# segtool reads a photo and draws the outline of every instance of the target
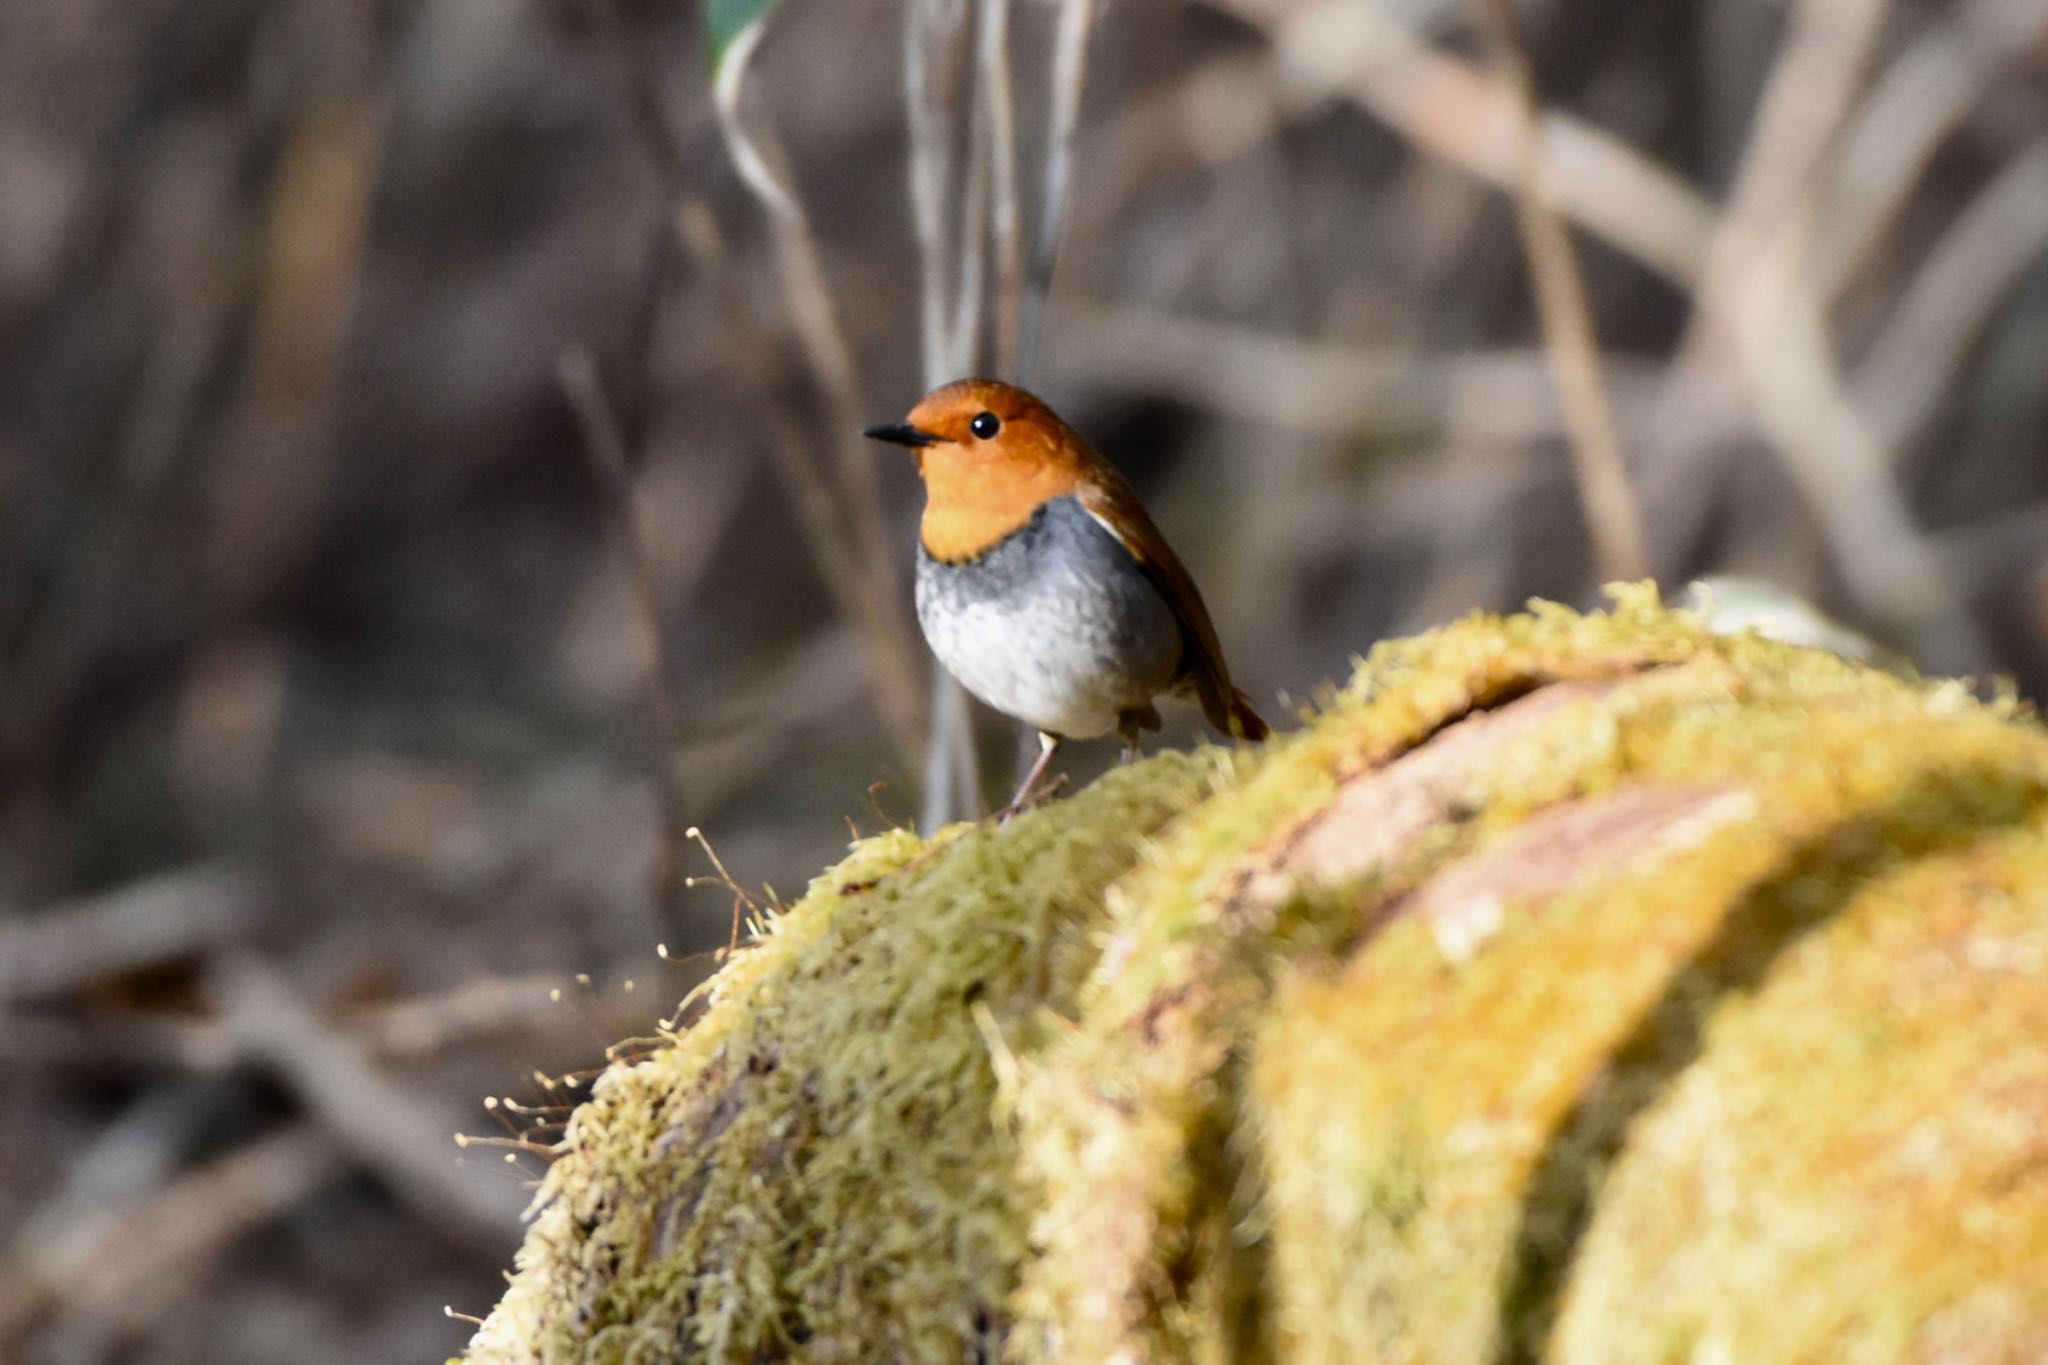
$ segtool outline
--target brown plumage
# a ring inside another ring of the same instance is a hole
[[[1248,699],[1232,685],[1212,621],[1190,575],[1120,474],[1049,408],[1023,389],[987,379],[965,379],[942,387],[923,398],[903,422],[870,428],[866,434],[912,448],[928,496],[920,528],[917,607],[928,640],[949,670],[983,701],[1038,728],[1044,750],[1017,799],[1024,800],[1061,739],[1118,731],[1133,750],[1138,731],[1159,726],[1153,695],[1191,692],[1211,725],[1225,734],[1256,741],[1269,732]]]

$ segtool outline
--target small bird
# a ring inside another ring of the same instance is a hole
[[[915,593],[920,627],[937,658],[967,690],[988,705],[1037,729],[1041,749],[1008,811],[1026,803],[1063,739],[1120,734],[1127,762],[1136,755],[1139,733],[1162,725],[1152,699],[1162,694],[1192,696],[1216,730],[1248,741],[1263,739],[1269,730],[1244,694],[1233,687],[1213,625],[1192,579],[1120,474],[1032,393],[1002,382],[971,377],[938,388],[919,401],[903,422],[870,426],[863,435],[912,449],[926,490],[916,564]]]

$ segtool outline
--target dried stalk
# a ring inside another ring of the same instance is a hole
[[[1526,44],[1510,0],[1480,0],[1500,64],[1522,104],[1520,170],[1515,197],[1525,254],[1528,260],[1547,347],[1567,423],[1581,505],[1592,538],[1597,572],[1604,581],[1642,578],[1650,569],[1640,510],[1629,482],[1613,413],[1601,373],[1597,339],[1577,259],[1557,206],[1540,134],[1542,114]]]
[[[643,709],[656,749],[653,775],[661,813],[661,832],[651,859],[650,878],[660,922],[671,932],[682,922],[682,878],[678,861],[691,820],[676,761],[683,738],[676,703],[681,681],[667,646],[651,528],[630,467],[623,427],[607,395],[595,356],[586,347],[574,346],[558,360],[558,379],[582,434],[585,453],[605,495],[606,506],[616,525],[633,595],[635,634],[635,668]]]
[[[957,237],[947,212],[955,197],[954,145],[958,131],[953,92],[965,44],[969,11],[963,0],[910,0],[905,12],[905,90],[910,149],[909,170],[914,229],[919,249],[922,371],[927,390],[962,375],[969,368],[974,342],[980,286],[981,220],[972,206],[963,209]],[[924,778],[921,826],[928,831],[980,809],[979,779],[969,708],[957,681],[935,664],[932,669],[932,715]],[[986,197],[986,171],[978,187],[969,168],[969,199]],[[989,149],[984,145],[970,149],[976,161],[986,167]],[[970,268],[973,272],[973,303],[968,302]],[[997,119],[991,112],[986,126],[992,129]]]
[[[919,651],[904,606],[896,549],[888,535],[873,454],[857,435],[867,421],[853,350],[838,319],[809,217],[786,169],[787,161],[770,127],[749,127],[741,109],[744,77],[765,29],[758,21],[735,37],[721,60],[713,85],[714,102],[726,148],[743,182],[768,214],[783,298],[808,365],[827,400],[827,418],[809,436],[808,445],[826,444],[832,456],[835,536],[844,540],[844,560],[849,566],[877,704],[906,753],[915,755],[924,738],[925,710]]]
[[[1019,349],[1024,266],[1015,137],[1015,116],[1009,40],[1011,0],[980,0],[977,42],[977,69],[986,117],[990,194],[989,208],[992,250],[995,258],[995,312],[992,341],[997,375],[1015,375]]]
[[[1820,235],[1816,264],[1818,293],[1831,304],[1862,274],[1938,150],[1991,91],[1998,76],[2048,35],[2048,8],[2028,0],[1970,0],[1948,23],[1932,16],[1932,26],[1886,67],[1844,128],[1825,210],[1826,231]]]
[[[300,1000],[291,983],[255,957],[237,953],[216,965],[208,983],[236,1049],[290,1086],[335,1140],[376,1172],[435,1227],[452,1238],[495,1248],[517,1224],[515,1202],[505,1197],[510,1191],[469,1178],[445,1156],[457,1127],[453,1113],[443,1113],[423,1095],[416,1095],[374,1065],[359,1042],[331,1027]]]
[[[1976,628],[1948,585],[1939,557],[1915,524],[1891,476],[1889,457],[1849,400],[1827,330],[1825,304],[1812,262],[1818,185],[1858,89],[1886,10],[1881,0],[1808,0],[1799,6],[1763,94],[1744,162],[1715,238],[1698,294],[1698,312],[1674,366],[1674,383],[1689,390],[1679,402],[1691,408],[1699,391],[1711,392],[1731,346],[1738,392],[1815,514],[1850,592],[1864,614],[1899,631],[1922,663],[1959,671],[1978,667],[1987,656]],[[1664,458],[1698,479],[1697,461],[1728,428],[1728,416],[1695,412],[1693,422],[1666,424],[1681,437]]]
[[[1431,353],[1313,341],[1180,315],[1064,301],[1050,315],[1062,341],[1051,361],[1050,377],[1085,379],[1094,386],[1154,395],[1250,423],[1318,437],[1352,438],[1362,431],[1428,429],[1441,424],[1456,410],[1464,437],[1492,444],[1515,444],[1556,437],[1564,432],[1547,354],[1536,348]],[[1646,356],[1606,355],[1606,380],[1624,412],[1647,413],[1663,366]]]
[[[2008,300],[2016,283],[2048,247],[2048,138],[2038,138],[2012,160],[1964,208],[1932,250],[1869,349],[1857,375],[1856,393],[1872,427],[1896,462],[1924,430],[1994,311]]]
[[[1025,278],[1016,355],[1018,382],[1028,385],[1035,370],[1049,293],[1067,213],[1073,175],[1075,144],[1086,77],[1087,40],[1092,24],[1093,0],[1061,0],[1054,42],[1050,113],[1040,220]]]
[[[1426,151],[1506,190],[1517,182],[1517,129],[1523,120],[1515,93],[1461,59],[1439,51],[1381,7],[1356,0],[1328,0],[1303,6],[1288,0],[1208,0],[1211,5],[1269,33],[1295,97],[1307,105],[1340,93]],[[1543,118],[1543,150],[1551,170],[1560,213],[1681,287],[1694,283],[1702,272],[1713,223],[1712,209],[1692,188],[1629,144],[1576,118],[1553,112]]]

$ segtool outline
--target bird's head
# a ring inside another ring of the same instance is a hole
[[[925,547],[937,559],[952,561],[976,557],[1030,520],[1044,502],[1074,493],[1094,475],[1100,459],[1051,409],[1025,390],[989,379],[963,379],[934,390],[918,403],[903,422],[869,427],[865,436],[905,446],[915,453],[928,497],[920,531]]]

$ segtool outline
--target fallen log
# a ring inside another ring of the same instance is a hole
[[[1635,588],[1608,614],[1545,606],[1383,644],[1294,731],[1259,748],[1158,755],[1009,823],[865,839],[718,974],[703,1013],[650,1056],[614,1066],[575,1115],[540,1192],[509,1290],[470,1344],[467,1360],[1645,1361],[2012,1360],[2048,1357],[2048,737],[2023,705],[1757,638],[1717,636]]]

